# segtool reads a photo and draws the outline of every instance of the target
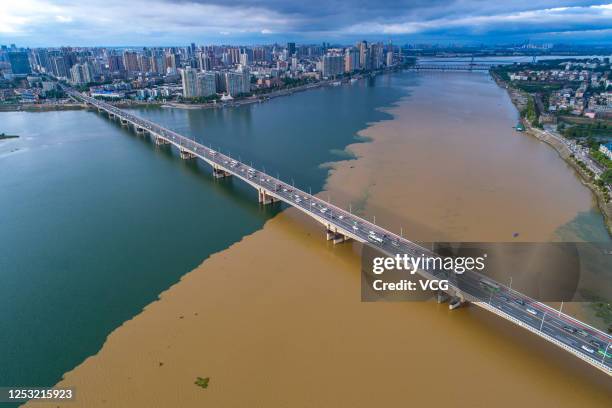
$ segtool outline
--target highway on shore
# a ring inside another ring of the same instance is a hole
[[[64,88],[71,96],[134,126],[138,132],[147,132],[158,141],[172,144],[180,151],[182,156],[196,157],[210,164],[218,176],[232,175],[251,185],[260,192],[260,202],[281,201],[300,210],[325,225],[328,232],[328,239],[342,240],[351,238],[374,247],[388,256],[404,255],[418,257],[439,256],[431,251],[347,211],[292,186],[267,174],[252,168],[244,163],[152,122],[122,110],[104,102],[79,93],[69,88]],[[419,274],[428,279],[448,279],[451,287],[450,294],[464,299],[520,326],[543,338],[606,373],[612,376],[612,337],[605,333],[475,272],[455,273],[419,270]]]

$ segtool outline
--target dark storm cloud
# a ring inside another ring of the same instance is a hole
[[[565,33],[576,33],[602,41],[610,41],[603,33],[612,28],[612,0],[602,1],[537,0],[529,1],[433,0],[391,1],[353,0],[312,0],[308,1],[270,0],[129,0],[20,0],[0,9],[0,41],[25,42],[36,44],[156,44],[183,43],[192,41],[231,42],[266,42],[291,38],[301,41],[351,41],[359,37],[417,39],[440,38],[482,41],[499,41],[517,36],[543,38],[559,36]]]

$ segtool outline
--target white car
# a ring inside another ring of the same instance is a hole
[[[538,314],[537,311],[532,308],[529,308],[529,307],[525,310],[529,313],[535,316],[539,315]]]
[[[582,345],[581,348],[589,353],[593,354],[595,351],[594,349],[586,345]]]

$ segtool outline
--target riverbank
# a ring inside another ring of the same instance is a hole
[[[209,258],[109,336],[101,350],[64,376],[58,386],[78,389],[77,401],[64,404],[33,403],[29,406],[103,407],[176,406],[187,407],[216,406],[367,407],[404,402],[408,393],[414,406],[439,405],[512,407],[524,405],[543,407],[607,406],[612,395],[609,378],[526,331],[477,308],[468,307],[454,311],[432,302],[364,303],[360,301],[360,245],[351,243],[334,246],[324,239],[324,228],[290,208],[266,223],[262,229]],[[474,121],[472,113],[464,111],[465,96],[455,90],[478,86],[474,77],[452,74],[443,85],[434,78],[429,83],[407,80],[396,85],[408,87],[410,95],[388,111],[394,119],[375,122],[358,134],[365,140],[347,148],[356,158],[333,162],[323,197],[377,217],[377,222],[418,238],[437,237],[444,233],[453,238],[479,236],[506,239],[518,227],[525,239],[545,237],[571,218],[584,199],[579,189],[580,200],[555,203],[561,209],[539,211],[531,204],[543,202],[571,176],[567,168],[560,181],[554,172],[564,169],[544,167],[545,175],[533,171],[531,157],[526,157],[521,170],[507,152],[516,142],[503,134],[478,150],[499,126],[501,91],[487,84],[473,91],[471,105],[486,107],[483,117],[490,120]],[[530,139],[518,142],[548,157],[554,154]],[[482,169],[482,152],[500,143],[504,146],[492,152]],[[206,391],[193,384],[199,376],[211,378]],[[524,196],[528,206],[510,200],[518,195]],[[448,101],[441,116],[432,108]],[[513,119],[507,116],[508,132]],[[444,392],[440,394],[438,384],[444,384]],[[397,81],[393,76],[382,80]]]
[[[579,176],[582,183],[590,189],[593,194],[597,207],[603,216],[608,232],[612,238],[612,201],[607,203],[604,195],[594,181],[591,175],[580,166],[565,143],[558,137],[533,126],[525,120],[521,120],[525,128],[524,133],[544,142],[553,148],[564,161],[574,169]],[[508,92],[509,96],[519,113],[525,108],[527,101],[530,96],[524,92],[511,86],[498,76],[491,74],[497,84]]]
[[[0,105],[0,112],[13,112],[17,111],[36,112],[58,111],[62,111],[77,110],[87,109],[86,105],[79,103],[68,103],[64,104],[26,104],[4,105]]]

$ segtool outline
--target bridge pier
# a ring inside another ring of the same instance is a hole
[[[327,229],[326,232],[326,240],[331,241],[329,240],[333,241],[333,245],[337,244],[350,240],[350,237],[348,237],[338,232]]]
[[[192,159],[196,157],[195,154],[183,149],[180,149],[180,155],[181,159],[188,160]]]
[[[258,189],[258,197],[259,203],[263,204],[264,205],[270,204],[275,202],[275,199],[264,190],[260,189],[259,191]]]
[[[214,168],[213,166],[213,177],[219,179],[219,178],[223,178],[231,176],[231,173],[228,172],[220,168],[215,166]]]
[[[125,119],[121,118],[120,119],[121,126],[129,126],[129,122]]]
[[[116,115],[110,112],[108,112],[109,119],[114,120],[115,116]]]
[[[467,301],[464,296],[462,292],[458,291],[455,291],[455,295],[450,297],[449,305],[449,309],[452,310],[461,307],[467,303]]]
[[[154,139],[156,145],[160,146],[169,144],[171,143],[167,140],[159,136],[156,136]]]
[[[145,129],[141,127],[137,126],[136,127],[136,133],[139,134],[144,135],[145,131]]]
[[[441,290],[439,290],[438,292],[437,290],[436,299],[437,303],[440,304],[445,302],[449,300],[449,295],[445,292]]]

